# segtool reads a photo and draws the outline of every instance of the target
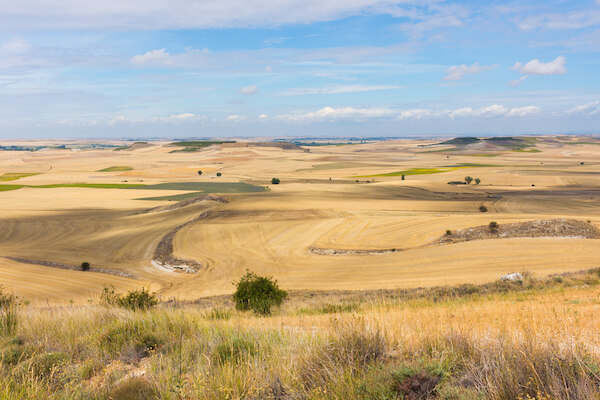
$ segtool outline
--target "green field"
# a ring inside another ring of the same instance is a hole
[[[133,170],[133,168],[129,166],[112,166],[107,168],[106,168],[96,171],[97,172],[113,172],[128,171]]]
[[[532,153],[540,153],[541,151],[542,150],[534,149],[517,148],[512,150],[514,152]]]
[[[26,177],[38,175],[40,173],[5,173],[1,175],[0,176],[0,181],[10,181],[15,180]]]
[[[379,174],[360,176],[355,176],[360,178],[377,177],[390,177],[406,175],[406,176],[410,175],[414,175],[433,174],[447,172],[455,170],[463,166],[455,166],[457,167],[441,168],[411,168],[407,170],[393,172],[389,173]]]
[[[23,188],[39,188],[43,189],[54,188],[87,188],[110,189],[127,189],[136,188],[142,186],[146,186],[141,184],[106,184],[76,183],[69,184],[59,184],[37,185],[0,185],[0,191],[8,191],[15,190]]]
[[[137,200],[167,201],[180,201],[199,196],[203,194],[218,193],[243,193],[262,192],[266,190],[263,186],[257,186],[241,182],[224,183],[218,182],[175,182],[173,183],[166,183],[135,188],[133,189],[156,190],[173,190],[192,191],[192,193],[188,193],[175,195],[155,197],[143,198]]]
[[[174,142],[169,145],[173,146],[184,147],[181,149],[171,151],[171,153],[178,152],[194,152],[206,147],[213,145],[216,145],[226,143],[235,143],[235,141],[182,141],[178,142]]]

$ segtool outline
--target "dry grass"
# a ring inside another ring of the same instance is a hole
[[[455,294],[439,298],[417,297],[380,298],[367,296],[355,300],[359,307],[347,312],[300,312],[308,306],[317,310],[323,306],[313,299],[312,305],[295,298],[271,318],[261,318],[224,308],[217,311],[190,305],[176,307],[173,302],[145,313],[104,307],[97,305],[35,308],[21,305],[17,335],[2,337],[0,365],[0,397],[38,399],[58,398],[257,399],[533,399],[592,399],[600,397],[600,343],[597,317],[599,278],[595,271],[541,281],[530,280],[519,290]]]

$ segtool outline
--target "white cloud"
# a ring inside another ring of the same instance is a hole
[[[576,106],[566,111],[567,114],[584,114],[593,115],[600,114],[600,101],[594,101],[589,103],[581,105]]]
[[[505,116],[512,117],[522,117],[540,112],[542,108],[535,106],[529,106],[513,108],[507,108],[502,105],[496,104],[476,109],[468,107],[457,109],[448,113],[448,116],[452,119],[470,117],[482,117],[489,118]]]
[[[230,115],[225,118],[226,121],[233,122],[237,122],[242,121],[246,119],[246,117],[241,115],[237,115],[233,114],[235,115]]]
[[[513,108],[506,114],[509,116],[515,116],[522,117],[539,113],[541,110],[541,108],[536,106],[524,106],[526,107]]]
[[[508,82],[508,86],[515,87],[519,85],[525,80],[528,78],[528,75],[524,75],[519,78]]]
[[[141,65],[151,63],[162,63],[166,62],[170,59],[170,55],[165,48],[160,49],[152,50],[140,55],[135,55],[131,60],[132,63],[136,65]]]
[[[551,62],[542,62],[537,59],[532,60],[524,65],[517,61],[511,69],[516,70],[523,74],[536,75],[543,75],[564,74],[567,72],[567,68],[565,66],[566,62],[566,58],[563,56],[559,56]]]
[[[362,120],[374,118],[386,117],[394,115],[396,111],[386,108],[365,108],[343,107],[336,108],[327,106],[320,109],[314,112],[295,114],[289,114],[277,115],[277,119],[292,121],[300,121],[338,120],[349,119]]]
[[[483,66],[478,63],[474,63],[472,66],[462,65],[452,66],[446,71],[447,75],[442,79],[447,80],[459,81],[463,79],[464,75],[469,74],[476,74],[481,72],[485,70],[489,70],[493,68],[493,66]]]
[[[383,85],[339,85],[337,86],[332,86],[320,88],[295,88],[281,93],[281,95],[288,96],[306,95],[325,94],[337,94],[350,93],[385,90],[399,89],[403,86]]]
[[[434,114],[431,110],[423,109],[413,109],[411,110],[404,110],[400,112],[397,118],[398,119],[402,120],[407,119],[421,119],[421,118],[430,116]]]
[[[261,114],[257,117],[262,120],[269,118],[268,117],[268,115],[266,114]]]
[[[251,86],[246,86],[239,89],[238,92],[239,94],[248,95],[252,95],[256,93],[257,93],[258,90],[256,86],[254,85],[249,85]]]

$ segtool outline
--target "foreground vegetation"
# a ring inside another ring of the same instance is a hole
[[[37,307],[21,304],[2,334],[0,365],[0,398],[7,399],[425,399],[595,399],[600,395],[600,362],[597,313],[600,276],[598,270],[537,280],[526,277],[523,282],[499,282],[480,286],[468,285],[452,288],[425,289],[397,292],[310,295],[297,293],[269,318],[235,310],[222,299],[195,304],[181,304],[171,299],[147,311],[100,304]]]

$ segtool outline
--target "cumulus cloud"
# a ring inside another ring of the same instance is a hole
[[[449,112],[448,116],[452,119],[468,117],[480,117],[489,118],[505,116],[512,117],[522,117],[535,114],[541,111],[541,108],[536,106],[529,106],[513,108],[508,108],[502,105],[496,104],[476,109],[469,107],[460,108],[453,111]]]
[[[431,110],[423,109],[413,109],[409,110],[404,110],[399,112],[397,119],[403,120],[406,119],[421,119],[425,117],[431,116],[434,114]]]
[[[589,103],[581,105],[576,106],[566,111],[567,114],[584,114],[593,115],[600,114],[600,101],[594,101]]]
[[[295,88],[281,93],[281,95],[288,96],[306,95],[325,94],[337,94],[350,93],[374,91],[398,89],[402,88],[402,86],[386,85],[340,85],[336,86],[332,86],[320,88]]]
[[[266,114],[260,114],[258,117],[258,119],[263,120],[268,118],[268,115]]]
[[[446,71],[447,75],[443,78],[444,80],[459,81],[463,79],[464,75],[469,74],[476,74],[486,70],[489,70],[493,68],[493,66],[483,66],[478,63],[474,63],[472,66],[460,65],[452,66]]]
[[[135,55],[130,61],[135,65],[142,65],[150,63],[164,63],[170,59],[170,55],[165,48],[160,49],[152,50],[140,55]]]
[[[257,93],[258,89],[255,85],[249,85],[251,86],[246,86],[239,89],[238,92],[239,94],[248,95],[252,95],[256,93]]]
[[[294,114],[286,114],[278,115],[276,119],[291,121],[310,121],[329,120],[352,119],[362,120],[367,119],[385,117],[391,116],[395,114],[395,111],[387,108],[366,108],[340,107],[336,108],[327,106],[313,112]]]
[[[517,70],[523,74],[534,75],[545,75],[564,74],[567,72],[566,63],[566,58],[563,56],[559,56],[552,61],[548,62],[542,62],[537,59],[532,60],[527,63],[523,65],[521,62],[516,62],[512,68],[513,70]]]
[[[225,121],[232,122],[237,122],[245,120],[246,118],[245,116],[239,115],[233,114],[235,115],[230,115],[225,118]]]

